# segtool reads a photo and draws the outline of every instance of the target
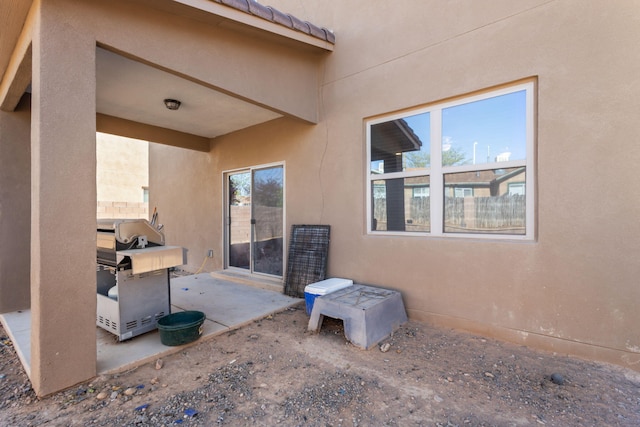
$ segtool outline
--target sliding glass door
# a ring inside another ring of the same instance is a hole
[[[264,167],[258,167],[226,174],[227,192],[227,267],[246,270],[250,272],[282,277],[283,273],[284,183],[284,169],[282,165]]]

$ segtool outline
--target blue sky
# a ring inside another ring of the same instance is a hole
[[[464,154],[468,164],[473,164],[475,145],[475,158],[476,164],[480,164],[495,161],[496,156],[502,153],[510,152],[509,160],[518,160],[526,158],[526,91],[521,91],[443,109],[442,114],[442,136],[443,150],[453,149]],[[430,129],[428,112],[405,118],[407,122],[423,142],[422,151],[428,151]]]
[[[487,156],[490,162],[494,162],[497,155],[501,153],[510,152],[509,160],[520,160],[526,158],[526,95],[525,90],[444,109],[442,113],[443,121],[443,143],[449,141],[452,147],[465,153],[468,159],[473,160],[474,142],[476,154],[476,164],[487,162]]]

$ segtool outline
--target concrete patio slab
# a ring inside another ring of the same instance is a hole
[[[193,343],[182,346],[171,347],[162,345],[158,331],[153,331],[122,342],[117,341],[116,336],[96,326],[97,352],[97,374],[105,374],[119,372],[147,363],[161,357],[177,352],[190,345],[194,345],[203,340],[240,327],[251,322],[287,308],[303,300],[290,297],[278,292],[223,279],[220,274],[202,274],[172,278],[170,282],[172,312],[191,310],[202,311],[206,316],[202,337]],[[28,374],[30,365],[30,341],[31,317],[29,309],[18,312],[8,313],[0,315],[0,320],[8,333]]]
[[[0,314],[0,319],[6,331],[13,343],[17,354],[28,376],[30,375],[31,353],[31,342],[30,338],[31,328],[31,315],[30,310],[22,310],[1,315]]]
[[[288,307],[294,301],[300,301],[284,294],[224,280],[213,278],[208,274],[201,275],[187,276],[172,280],[171,285],[171,305],[182,310],[196,310],[203,311],[208,319],[229,327],[237,327],[255,319],[263,317],[283,307]]]

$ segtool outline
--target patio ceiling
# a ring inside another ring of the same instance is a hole
[[[98,113],[154,126],[162,127],[207,138],[212,138],[281,117],[282,115],[162,70],[125,57],[102,48],[97,48],[96,65],[97,71],[96,108]],[[166,98],[180,100],[181,107],[175,111],[167,109],[162,101]]]
[[[98,129],[109,133],[111,129],[134,128],[135,122],[157,129],[167,129],[178,132],[193,142],[192,148],[207,150],[209,139],[281,117],[282,112],[265,105],[252,102],[146,63],[99,46],[96,52],[96,110],[98,114]],[[135,0],[140,4],[239,31],[259,34],[260,38],[278,43],[291,43],[322,51],[332,51],[335,40],[331,32],[269,7],[245,0]],[[6,111],[12,111],[29,84],[31,73],[31,45],[22,33],[32,2],[23,0],[4,0],[0,6],[0,65],[0,107]],[[177,111],[168,110],[163,103],[164,98],[176,99],[183,103]],[[141,137],[145,132],[135,135],[131,137]]]

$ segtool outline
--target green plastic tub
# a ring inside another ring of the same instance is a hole
[[[199,311],[184,311],[170,314],[159,319],[157,323],[157,327],[159,331],[162,344],[168,346],[177,346],[189,343],[196,340],[202,335],[203,329],[203,325],[206,315]]]

